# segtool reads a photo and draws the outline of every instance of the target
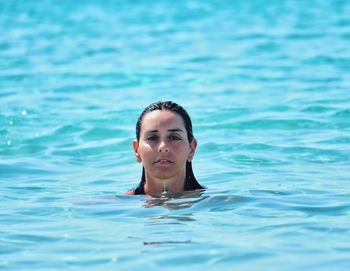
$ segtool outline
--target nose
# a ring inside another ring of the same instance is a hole
[[[169,148],[167,144],[165,143],[167,142],[161,141],[158,147],[158,151],[161,152],[169,152]]]

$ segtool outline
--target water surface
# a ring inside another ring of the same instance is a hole
[[[350,1],[223,1],[122,1],[47,1],[29,2],[0,1],[0,270],[112,270],[177,269],[204,270],[349,270],[350,186],[350,75]],[[199,144],[193,164],[196,176],[208,189],[201,193],[170,197],[124,196],[123,192],[138,184],[142,169],[135,161],[131,146],[136,121],[141,110],[152,101],[172,99],[183,105],[192,117],[194,132]]]

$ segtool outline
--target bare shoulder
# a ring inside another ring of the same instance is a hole
[[[135,194],[134,190],[130,190],[126,192],[125,191],[124,195],[135,195]]]

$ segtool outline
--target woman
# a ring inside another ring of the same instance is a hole
[[[133,147],[137,161],[143,164],[143,169],[141,181],[137,187],[127,192],[128,195],[133,195],[144,194],[153,195],[169,193],[179,193],[199,189],[205,189],[197,181],[193,173],[191,162],[195,153],[197,142],[193,136],[191,119],[185,109],[172,101],[153,103],[144,109],[139,118],[136,125],[136,140],[133,140]]]

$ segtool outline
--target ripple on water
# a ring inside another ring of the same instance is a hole
[[[1,1],[0,82],[0,268],[11,270],[70,269],[112,270],[169,269],[260,270],[264,267],[277,270],[349,270],[349,173],[350,147],[349,44],[350,36],[349,1],[199,1],[57,1]],[[150,102],[169,99],[177,101],[189,111],[199,143],[194,163],[196,176],[208,189],[193,195],[171,195],[160,197],[118,195],[139,181],[141,167],[135,163],[130,143],[134,135],[134,125],[141,110]]]
[[[340,119],[346,119],[348,121],[350,118],[350,109],[343,109],[345,110],[340,110],[332,115],[333,118]],[[348,126],[350,125],[350,121],[346,123],[348,124]]]
[[[301,112],[316,114],[322,114],[335,111],[336,109],[336,108],[328,106],[316,105],[310,105],[312,106],[308,106],[302,109]]]

